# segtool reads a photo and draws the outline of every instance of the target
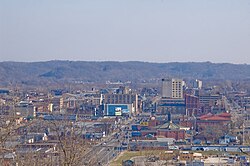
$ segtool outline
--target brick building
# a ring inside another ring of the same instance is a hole
[[[185,102],[187,114],[188,116],[197,115],[198,111],[200,108],[199,98],[196,96],[188,94],[186,94],[185,97]]]
[[[186,135],[186,133],[185,128],[183,128],[176,124],[172,123],[172,121],[171,121],[167,123],[166,123],[158,128],[157,131],[157,137],[175,138],[173,139],[177,140],[184,140]]]

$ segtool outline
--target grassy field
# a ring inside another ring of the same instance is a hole
[[[146,150],[142,151],[125,151],[120,154],[117,158],[112,161],[111,160],[110,166],[122,166],[122,161],[128,160],[134,157],[141,156],[158,156],[162,154],[164,154],[165,150]],[[203,156],[208,156],[206,157],[217,155],[221,156],[225,154],[232,155],[244,155],[241,153],[228,153],[217,151],[192,151],[195,152],[202,153]],[[178,153],[178,151],[175,151],[175,153]]]
[[[110,166],[122,166],[122,161],[128,160],[132,158],[132,157],[141,156],[146,156],[159,155],[160,153],[164,153],[163,149],[162,151],[158,150],[154,150],[152,151],[125,151],[120,154],[117,158],[110,163]]]

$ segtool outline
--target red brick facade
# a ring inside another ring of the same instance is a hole
[[[174,138],[176,140],[184,140],[185,138],[185,130],[174,130],[162,129],[158,129],[157,132],[157,136],[160,136],[168,138]]]

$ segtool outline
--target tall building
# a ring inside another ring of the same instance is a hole
[[[194,81],[193,82],[193,88],[197,89],[201,89],[202,87],[202,81],[197,79]]]
[[[183,87],[184,83],[182,79],[176,79],[172,78],[174,79],[162,79],[162,97],[158,104],[158,112],[159,112],[164,115],[169,113],[170,112],[172,114],[180,114],[185,115],[186,113],[185,101],[183,93]]]
[[[183,80],[181,79],[177,79],[173,78],[171,79],[162,79],[162,98],[166,98],[179,99],[183,99]]]

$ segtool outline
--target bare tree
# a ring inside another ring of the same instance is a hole
[[[74,126],[72,122],[49,122],[51,125],[51,130],[53,130],[56,134],[56,135],[58,142],[58,146],[57,148],[59,156],[59,165],[70,166],[76,166],[81,164],[83,156],[86,154],[87,150],[90,146],[83,137],[82,129],[77,127],[78,126]]]

